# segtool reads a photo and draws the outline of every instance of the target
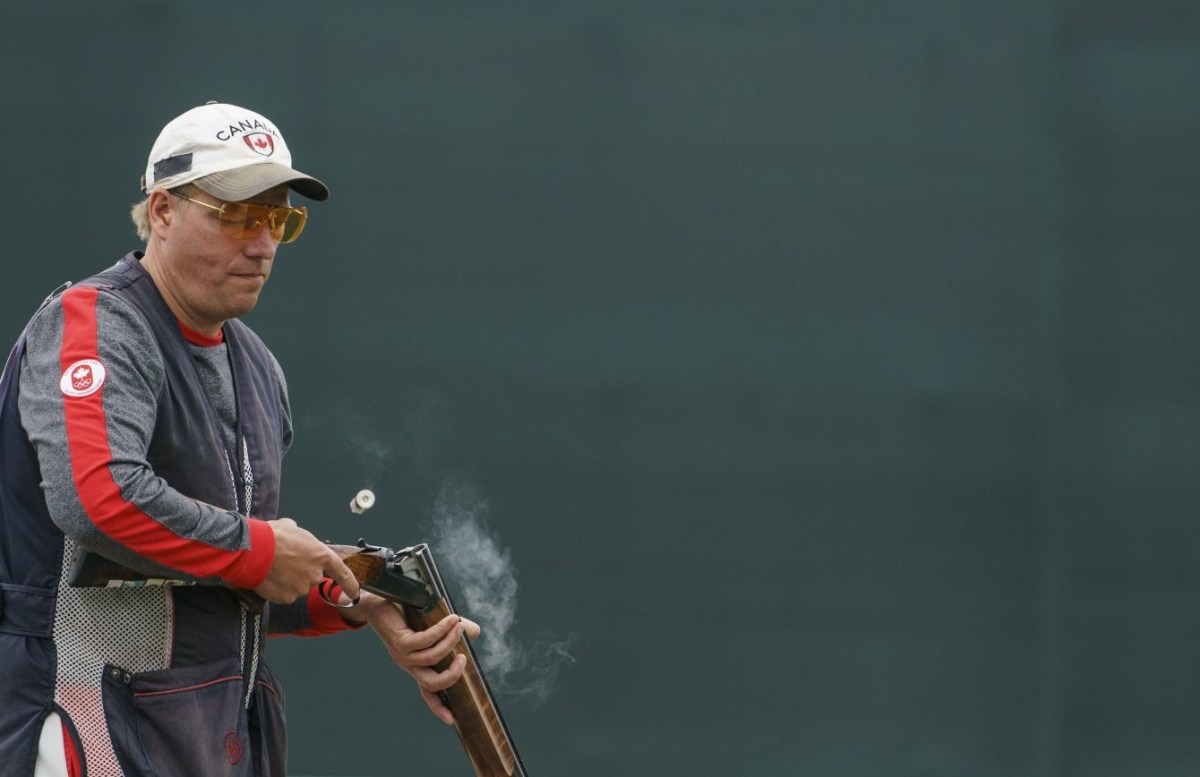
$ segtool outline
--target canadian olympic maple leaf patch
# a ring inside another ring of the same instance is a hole
[[[74,397],[87,397],[100,389],[105,379],[106,371],[102,363],[95,359],[83,359],[72,364],[65,370],[60,379],[60,389],[64,395]]]
[[[274,149],[274,142],[272,137],[268,134],[264,132],[254,132],[243,136],[244,143],[257,153],[263,156],[272,156]]]

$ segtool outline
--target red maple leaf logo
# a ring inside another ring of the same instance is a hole
[[[259,154],[265,156],[272,156],[274,147],[273,139],[268,134],[261,132],[258,132],[242,137],[247,146]]]

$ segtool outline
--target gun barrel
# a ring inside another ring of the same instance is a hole
[[[464,635],[446,658],[436,666],[440,670],[446,668],[457,655],[464,654],[468,660],[462,678],[440,695],[455,717],[455,729],[478,777],[528,777],[523,763],[469,641]],[[437,591],[439,601],[431,611],[422,614],[406,606],[405,613],[413,629],[423,630],[456,613],[428,546],[423,544],[401,551],[409,560],[404,567],[412,573],[418,574]]]
[[[401,608],[410,627],[420,632],[456,613],[428,545],[422,544],[396,551],[371,545],[360,539],[357,547],[332,545],[354,574],[363,589],[387,598]],[[462,678],[439,695],[455,717],[455,730],[478,777],[528,777],[527,773],[470,643],[464,635],[445,658],[435,666],[439,671],[446,669],[459,654],[465,655],[467,660]]]

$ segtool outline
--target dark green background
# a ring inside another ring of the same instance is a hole
[[[284,509],[323,537],[406,545],[424,539],[435,495],[448,476],[469,480],[490,503],[490,524],[519,570],[518,638],[573,634],[581,640],[544,705],[500,700],[534,777],[687,774],[1018,777],[1190,776],[1200,772],[1200,595],[1198,308],[1200,10],[1194,1],[796,0],[187,3],[122,0],[82,3],[5,1],[0,12],[4,284],[0,331],[10,342],[46,291],[103,267],[137,245],[126,217],[152,139],[169,118],[210,98],[247,105],[278,123],[302,168],[332,186],[301,241],[285,248],[252,322],[288,369],[299,437],[287,461]],[[408,678],[392,670],[371,634],[273,642],[274,663],[289,688],[293,772],[331,775],[468,774],[454,736],[425,713]],[[350,515],[345,503],[364,484],[376,488],[380,504],[363,518]]]

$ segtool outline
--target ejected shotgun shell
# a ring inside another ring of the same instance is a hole
[[[372,507],[375,501],[375,495],[370,489],[364,489],[359,491],[351,501],[350,506],[351,511],[357,514],[361,514]]]

